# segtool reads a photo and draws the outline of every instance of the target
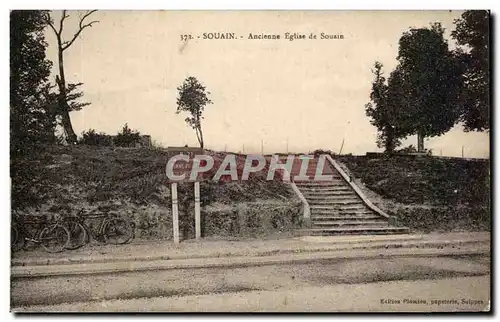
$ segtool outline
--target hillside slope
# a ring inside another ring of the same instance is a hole
[[[144,148],[118,148],[77,145],[78,146],[47,146],[42,157],[26,162],[21,171],[13,171],[12,176],[16,176],[12,189],[12,208],[21,212],[33,214],[62,214],[75,213],[82,209],[90,211],[100,206],[111,206],[115,211],[134,217],[138,228],[138,236],[146,238],[171,238],[171,196],[165,173],[167,155],[164,150],[155,150]],[[265,177],[253,176],[250,181],[225,183],[205,181],[201,185],[201,199],[204,231],[205,235],[242,236],[250,236],[291,230],[300,224],[300,203],[288,185],[278,181],[265,181]],[[194,234],[194,195],[192,183],[179,184],[178,191],[182,232],[189,237]],[[218,153],[213,155],[217,162],[224,154]]]
[[[469,160],[457,158],[420,157],[402,156],[370,158],[362,156],[344,156],[336,158],[346,170],[352,174],[358,184],[365,189],[367,196],[382,209],[391,214],[397,216],[402,224],[418,231],[460,231],[489,230],[491,221],[490,208],[490,196],[491,188],[489,160]]]

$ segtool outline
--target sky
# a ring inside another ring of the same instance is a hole
[[[86,29],[64,55],[66,76],[70,82],[83,82],[84,100],[92,104],[70,115],[77,135],[90,128],[110,134],[116,134],[125,123],[164,146],[197,146],[196,134],[184,121],[186,114],[176,114],[177,87],[189,76],[193,76],[206,86],[214,103],[206,108],[202,125],[206,147],[211,149],[260,154],[262,145],[265,153],[280,152],[307,152],[317,149],[326,149],[339,152],[343,141],[342,153],[362,154],[381,150],[376,147],[376,128],[369,123],[364,107],[369,100],[372,78],[371,69],[376,60],[383,63],[386,76],[395,68],[399,37],[411,27],[425,27],[434,22],[442,22],[447,39],[454,26],[452,21],[460,16],[461,11],[162,11],[98,11],[90,17],[100,22]],[[462,146],[465,157],[489,157],[489,133],[467,133],[458,125],[445,135],[425,140],[426,148],[432,149],[434,155],[462,156]],[[69,39],[75,30],[80,12],[70,11],[64,30],[64,38]],[[57,49],[53,32],[47,29],[48,58],[56,63]],[[203,39],[203,33],[234,33],[237,39]],[[280,34],[281,40],[247,39],[249,34]],[[291,41],[283,39],[286,32],[303,34],[307,38]],[[319,39],[322,32],[331,35],[343,35],[344,39]],[[409,137],[403,145],[416,144],[416,137]],[[192,40],[182,41],[180,35],[192,35]],[[316,34],[318,39],[308,39],[310,33]],[[54,12],[57,22],[61,13]]]

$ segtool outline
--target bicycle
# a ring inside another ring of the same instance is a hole
[[[40,218],[35,218],[38,216],[30,216],[30,219],[26,219],[27,215],[16,215],[11,227],[11,247],[14,252],[26,247],[26,242],[30,242],[42,246],[45,251],[52,253],[60,252],[66,249],[70,241],[70,233],[66,227],[61,222],[48,220],[46,217]],[[30,230],[27,228],[29,227],[34,228]]]
[[[87,213],[82,209],[77,214],[68,216],[64,220],[66,226],[67,226],[71,236],[71,241],[65,248],[72,250],[77,249],[89,243],[91,238],[100,242],[118,245],[128,243],[135,238],[135,224],[131,221],[107,210],[102,210],[104,207],[99,207],[100,212],[94,213]],[[91,228],[86,223],[86,221],[91,219],[100,219],[98,226],[97,232],[93,233]]]

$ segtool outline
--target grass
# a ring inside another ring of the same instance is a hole
[[[457,205],[455,204],[489,206],[490,192],[490,166],[489,161],[473,161],[462,159],[442,159],[434,157],[421,157],[417,158],[407,157],[390,157],[373,159],[357,156],[347,156],[339,158],[357,178],[361,179],[366,187],[384,197],[403,204]]]
[[[171,194],[165,171],[167,160],[167,153],[163,149],[102,147],[81,145],[71,146],[53,146],[46,147],[43,155],[27,160],[13,170],[12,203],[13,209],[28,213],[53,214],[75,213],[81,210],[93,211],[99,206],[112,206],[113,210],[132,217],[136,224],[137,237],[144,239],[158,239],[171,238],[172,231],[171,210]],[[201,186],[201,209],[214,205],[230,205],[229,209],[219,210],[212,217],[204,216],[203,221],[208,235],[219,231],[213,221],[218,221],[222,227],[230,227],[221,235],[236,236],[242,232],[249,231],[245,235],[252,236],[283,231],[282,227],[290,228],[289,222],[297,223],[296,215],[298,208],[295,195],[287,185],[279,181],[267,181],[263,174],[251,175],[249,181],[225,182],[202,181]],[[190,183],[179,183],[178,190],[181,227],[186,238],[194,234],[194,216],[190,216],[194,210],[194,185]],[[288,211],[275,212],[284,215],[285,219],[274,216],[265,222],[272,222],[266,226],[255,225],[255,218],[265,214],[267,209],[273,206],[288,207]],[[221,163],[226,154],[207,151],[214,157],[216,163]],[[238,156],[238,166],[240,171],[243,164],[244,156]],[[237,205],[248,205],[241,210]]]
[[[379,206],[391,215],[398,217],[399,224],[410,228],[415,231],[427,232],[436,231],[487,231],[491,229],[490,199],[491,188],[489,160],[446,159],[434,157],[421,157],[399,156],[370,158],[363,156],[343,156],[338,158],[361,183],[364,187],[377,194],[380,200]]]

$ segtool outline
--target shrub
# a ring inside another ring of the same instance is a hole
[[[114,140],[114,144],[117,146],[122,147],[127,147],[134,146],[135,144],[140,142],[140,136],[141,138],[140,132],[133,130],[129,128],[127,122],[123,127],[121,132],[118,133]]]
[[[316,157],[320,155],[325,154],[331,155],[334,154],[331,150],[327,150],[317,149],[310,153],[310,154],[314,155]]]
[[[102,132],[97,133],[94,129],[90,129],[86,132],[82,132],[82,137],[79,141],[78,143],[81,144],[99,146],[111,146],[113,142],[112,137]]]

